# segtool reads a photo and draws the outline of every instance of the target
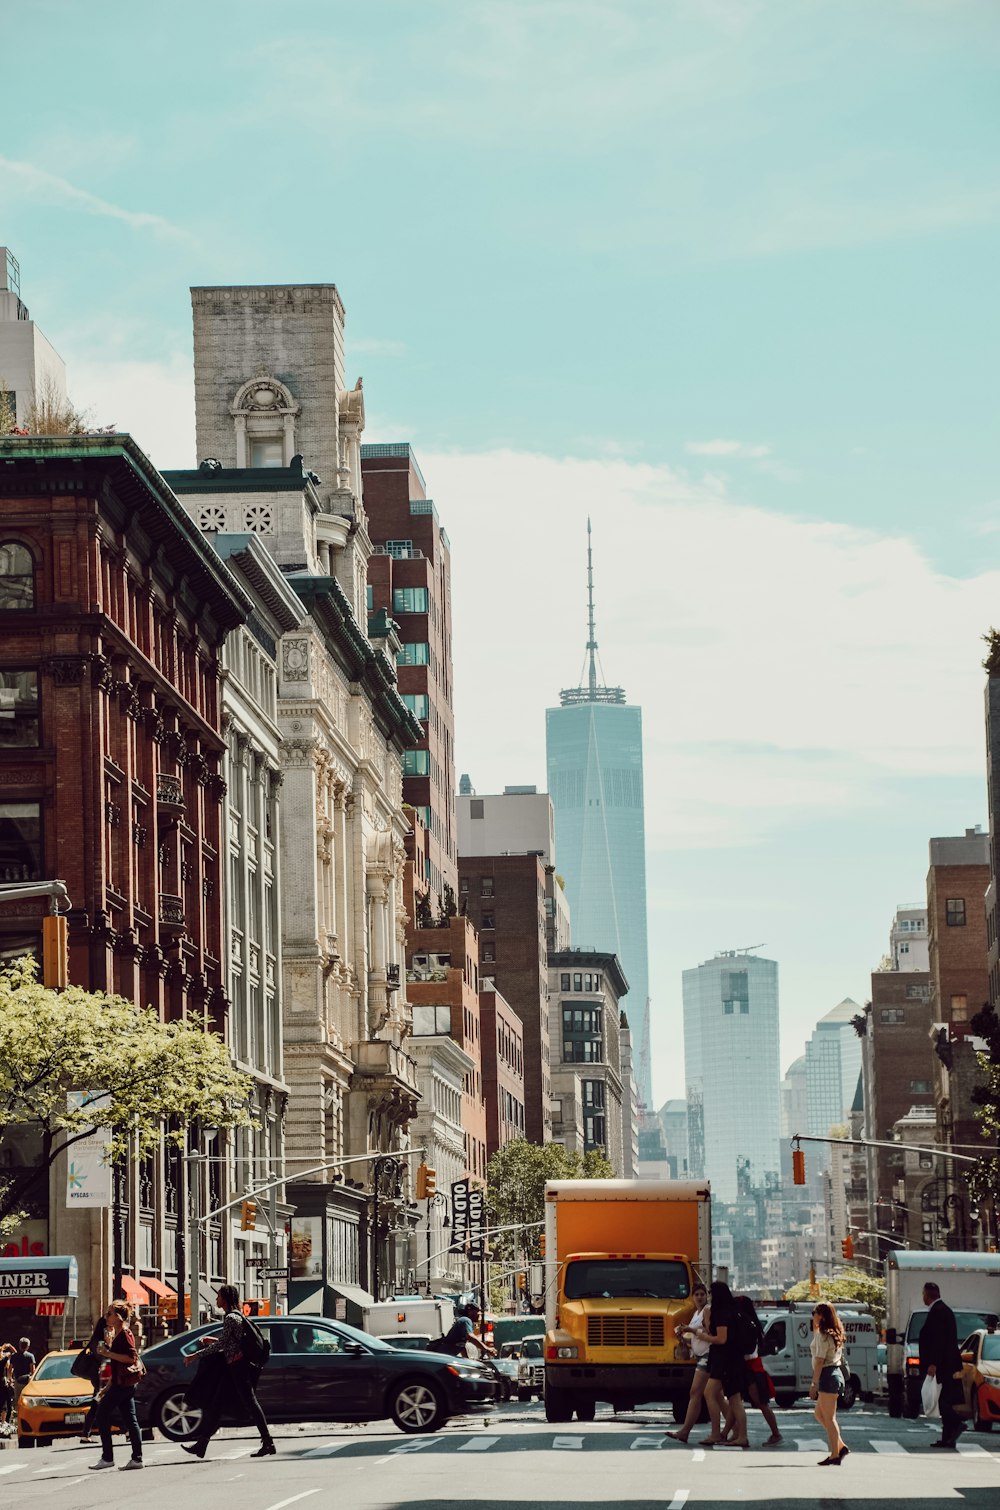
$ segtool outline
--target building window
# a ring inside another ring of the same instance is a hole
[[[366,587],[366,607],[368,612],[371,613],[374,611],[374,587],[369,583]]]
[[[401,650],[397,655],[396,662],[397,666],[429,665],[429,644],[425,642],[411,642],[402,645]]]
[[[965,1023],[968,1019],[968,1000],[967,995],[954,995],[950,997],[951,1020],[955,1022]]]
[[[468,877],[462,877],[460,880],[460,885],[459,889],[461,894],[467,895],[469,891],[469,881]]]
[[[924,1094],[929,1094],[931,1090],[930,1081],[919,1079],[910,1081],[910,1089],[911,1093]]]
[[[426,587],[399,587],[393,589],[393,613],[426,613],[428,609],[428,592]]]
[[[430,770],[430,758],[429,751],[425,749],[411,749],[403,752],[403,776],[415,776],[428,775]]]
[[[411,557],[413,553],[413,546],[412,539],[405,540],[387,540],[385,548],[387,554],[394,559],[406,559]]]
[[[14,542],[0,543],[0,610],[24,611],[34,608],[34,562],[31,553],[21,544]]]
[[[480,892],[481,896],[485,898],[494,896],[494,881],[492,877],[483,877],[481,880],[481,887]]]
[[[569,973],[561,973],[560,980],[560,987],[561,991],[568,992],[571,988],[571,978]]]
[[[421,721],[427,721],[429,712],[428,697],[427,693],[417,693],[415,694],[403,694],[403,701],[417,719]]]
[[[484,799],[473,798],[470,802],[470,819],[475,820],[483,820],[485,815],[484,812]]]
[[[723,1004],[724,1015],[733,1015],[734,1009],[734,1003],[731,1001],[724,1001]]]
[[[0,670],[0,748],[37,747],[39,743],[38,673],[33,670]]]
[[[583,992],[582,973],[573,973],[573,992]]]
[[[880,1021],[885,1024],[900,1024],[905,1022],[905,1012],[903,1008],[898,1007],[880,1008]]]
[[[6,883],[43,880],[42,862],[41,808],[38,803],[0,803],[0,882]]]
[[[484,930],[495,930],[495,920],[493,912],[483,912],[480,926]]]
[[[495,963],[495,947],[492,945],[484,945],[482,952],[482,963]]]
[[[948,927],[966,926],[966,905],[964,899],[946,899],[946,923]]]
[[[273,437],[252,438],[249,448],[250,458],[249,464],[251,468],[282,468],[284,464],[284,450],[282,438]]]

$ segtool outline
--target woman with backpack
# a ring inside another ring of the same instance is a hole
[[[703,1327],[697,1335],[709,1344],[708,1363],[709,1379],[704,1393],[711,1423],[710,1436],[702,1441],[702,1446],[713,1447],[724,1445],[748,1449],[746,1417],[742,1399],[745,1372],[742,1327],[732,1293],[727,1284],[717,1281],[712,1283],[710,1291],[710,1317],[708,1329]],[[721,1424],[724,1398],[729,1401],[726,1409],[727,1421],[731,1419],[735,1434],[734,1438],[723,1443]]]
[[[233,1285],[222,1285],[217,1295],[215,1304],[224,1314],[221,1336],[201,1340],[198,1351],[186,1356],[185,1365],[203,1361],[212,1354],[220,1355],[221,1365],[217,1370],[217,1385],[205,1401],[201,1427],[195,1443],[183,1446],[185,1451],[201,1459],[205,1458],[208,1442],[218,1428],[223,1412],[228,1410],[240,1417],[249,1415],[261,1436],[261,1447],[250,1456],[263,1457],[276,1454],[276,1450],[266,1419],[255,1392],[255,1384],[260,1367],[250,1360],[257,1355],[257,1334],[243,1314],[239,1294]]]
[[[764,1446],[776,1445],[783,1440],[771,1403],[774,1396],[773,1385],[760,1357],[760,1350],[764,1340],[764,1335],[752,1298],[744,1295],[734,1298],[744,1355],[744,1393],[752,1405],[760,1411],[771,1433]],[[729,1441],[735,1433],[735,1424],[728,1410],[723,1440]]]

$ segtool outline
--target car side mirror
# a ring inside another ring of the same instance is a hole
[[[365,1350],[361,1344],[355,1343],[348,1343],[344,1350],[347,1355],[354,1356],[364,1356]]]
[[[892,1345],[897,1343],[897,1333],[895,1328],[886,1328],[885,1339],[887,1345]]]
[[[961,1359],[963,1363],[974,1363],[975,1359],[975,1355],[974,1352],[968,1351],[961,1352]]]

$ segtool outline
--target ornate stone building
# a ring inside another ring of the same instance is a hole
[[[388,615],[367,618],[367,569],[372,547],[363,506],[359,447],[365,412],[360,384],[348,390],[343,373],[343,307],[334,287],[193,289],[198,450],[203,459],[197,472],[167,474],[197,526],[207,533],[250,532],[277,562],[305,612],[301,626],[282,635],[278,649],[277,723],[282,739],[282,910],[284,1071],[290,1092],[285,1134],[290,1176],[304,1175],[289,1196],[304,1214],[298,1244],[293,1221],[292,1304],[332,1305],[333,1291],[368,1283],[375,1268],[387,1285],[405,1280],[408,1127],[418,1101],[415,1067],[405,1048],[411,1025],[405,992],[403,874],[408,823],[402,807],[402,751],[420,740],[421,728],[397,691],[395,661],[400,641]],[[376,1207],[371,1195],[376,1155],[394,1159],[392,1191]],[[371,1154],[373,1159],[307,1175],[315,1167]],[[309,1244],[309,1273],[295,1269]]]

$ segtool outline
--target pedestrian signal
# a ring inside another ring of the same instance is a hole
[[[794,1149],[792,1155],[793,1184],[798,1185],[806,1185],[805,1156],[804,1151],[800,1149]]]
[[[256,1201],[248,1200],[241,1201],[241,1231],[253,1231],[255,1228],[257,1209]]]
[[[432,1199],[436,1194],[436,1169],[430,1166],[424,1166],[424,1190],[425,1198]]]
[[[854,1248],[852,1235],[847,1235],[841,1242],[842,1255],[844,1259],[851,1260],[854,1256]]]

